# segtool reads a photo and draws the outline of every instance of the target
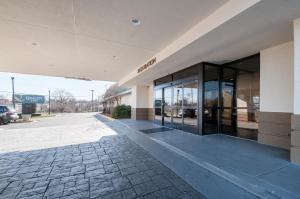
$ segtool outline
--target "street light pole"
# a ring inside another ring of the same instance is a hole
[[[14,77],[11,77],[12,83],[12,97],[13,107],[15,110],[15,96],[14,83]]]
[[[94,109],[93,106],[93,96],[94,90],[91,90],[92,94],[92,109],[91,107],[92,111],[92,113]]]
[[[48,99],[49,106],[48,109],[49,116],[51,113],[50,104],[51,106],[50,101],[50,95],[51,91],[49,90],[48,89],[48,95],[49,93]]]

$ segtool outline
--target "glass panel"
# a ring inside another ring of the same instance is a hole
[[[252,57],[231,63],[230,65],[226,64],[222,69],[209,65],[204,66],[204,83],[203,112],[203,134],[207,134],[219,132],[250,139],[257,139],[258,125],[258,115],[260,103],[260,65],[259,56],[252,56]],[[220,78],[221,82],[219,82],[219,70],[220,70],[222,75]],[[221,87],[219,90],[219,83]],[[218,99],[220,93],[220,99]]]
[[[236,71],[232,69],[224,68],[223,67],[222,74],[222,102],[221,125],[221,129],[222,133],[228,134],[231,135],[236,135],[236,112],[235,93]]]
[[[230,108],[235,107],[234,102],[233,97],[234,99],[235,80],[235,71],[231,69],[223,68],[222,88],[222,95],[223,103],[223,107]]]
[[[179,71],[173,74],[173,81],[174,81],[190,77],[197,76],[198,76],[199,68],[199,67],[197,64],[196,66],[190,67],[186,69]]]
[[[198,115],[197,111],[198,99],[198,82],[196,81],[194,81],[183,85],[183,100],[183,113],[182,113],[184,120],[184,130],[194,133],[198,133],[198,119],[197,115]]]
[[[260,101],[260,96],[259,92],[260,84],[260,76],[259,72],[252,73],[240,72],[237,78],[237,118],[238,136],[244,138],[257,140],[258,126],[258,116]]]
[[[172,108],[172,87],[166,87],[168,88],[164,88],[164,106],[163,110],[164,109],[163,113],[164,119],[164,125],[169,126],[171,126],[172,120],[171,122]]]
[[[155,100],[154,104],[155,112],[155,122],[160,123],[158,124],[162,124],[162,89],[156,89],[155,92]]]
[[[168,75],[168,76],[163,77],[159,79],[155,80],[155,84],[156,86],[166,83],[172,82],[172,75]]]
[[[218,132],[218,108],[219,86],[219,69],[220,68],[212,66],[206,65],[204,67],[204,91],[203,112],[203,134],[207,134],[216,133]]]
[[[174,128],[178,128],[181,129],[182,127],[182,85],[177,85],[173,87],[173,103],[172,110],[173,122]]]
[[[236,135],[236,122],[235,117],[236,119],[234,112],[236,112],[236,110],[235,109],[227,108],[223,108],[222,113],[222,121],[221,128],[222,128],[221,132],[225,134],[232,135]]]

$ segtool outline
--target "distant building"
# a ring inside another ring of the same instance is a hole
[[[7,99],[0,99],[0,105],[8,105],[12,103]]]
[[[132,104],[132,92],[131,90],[127,90],[127,91],[122,92],[112,96],[105,98],[100,102],[103,107],[103,112],[111,114],[114,108],[118,105],[127,105],[131,106]]]

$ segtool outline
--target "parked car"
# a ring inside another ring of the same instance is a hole
[[[195,109],[184,109],[182,112],[182,109],[180,109],[178,115],[180,117],[184,116],[182,117],[186,118],[187,117],[193,118],[197,117],[197,110]]]
[[[0,106],[0,126],[1,124],[5,124],[9,123],[10,119],[8,118],[6,114],[7,110],[6,110],[5,106]]]
[[[0,124],[6,124],[12,121],[17,121],[15,120],[19,119],[19,117],[16,111],[12,108],[8,106],[0,106]]]

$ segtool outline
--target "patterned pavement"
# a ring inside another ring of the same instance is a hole
[[[204,198],[200,194],[174,173],[155,159],[147,152],[130,140],[124,135],[117,134],[117,135],[104,136],[99,141],[87,143],[29,151],[5,153],[0,154],[0,199],[25,198],[29,198],[33,199],[38,198],[68,198],[72,199],[97,198],[125,199],[142,198],[148,199],[153,198]]]

